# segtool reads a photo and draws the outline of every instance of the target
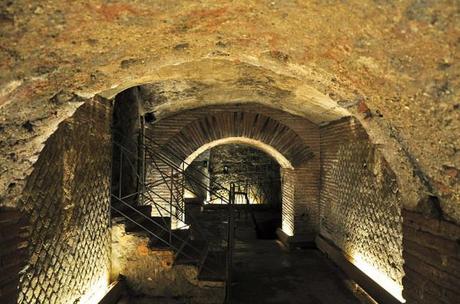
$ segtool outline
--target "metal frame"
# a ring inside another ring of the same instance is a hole
[[[189,237],[184,238],[171,225],[173,220],[184,223],[184,228],[189,227],[185,223],[185,205],[183,196],[185,188],[193,193],[194,190],[186,185],[185,178],[193,180],[194,184],[220,198],[227,206],[227,219],[226,223],[227,233],[224,250],[226,254],[225,269],[225,302],[229,304],[230,298],[232,263],[232,255],[234,244],[234,218],[235,186],[231,185],[230,190],[220,185],[213,184],[213,189],[210,188],[211,183],[203,182],[195,176],[209,178],[200,171],[190,172],[185,170],[185,165],[181,157],[163,149],[149,137],[145,135],[143,119],[141,121],[141,128],[137,141],[138,153],[131,151],[120,143],[114,141],[114,146],[119,152],[120,167],[117,173],[119,186],[118,191],[111,191],[112,202],[111,206],[112,210],[128,221],[136,225],[175,252],[176,258],[180,255],[190,259],[198,258],[198,271],[205,269],[212,273],[218,274],[216,270],[217,266],[210,261],[205,265],[209,249],[207,245],[203,248],[197,248]],[[135,191],[131,193],[123,193],[123,180],[127,174],[134,175],[138,184]],[[139,207],[145,205],[151,205],[162,220],[157,222],[150,216],[139,211]],[[208,242],[198,221],[190,214],[191,225],[201,239]],[[159,172],[160,180],[151,182],[146,180],[146,176],[150,169]],[[130,211],[145,222],[152,223],[154,228],[160,232],[154,231],[128,214]],[[169,191],[169,198],[157,191],[158,186],[165,186]],[[122,134],[117,134],[117,138],[121,138],[125,143],[131,140]],[[193,256],[186,252],[184,248],[190,248],[193,252]],[[130,168],[129,172],[124,172],[125,167]],[[220,193],[227,193],[226,198]],[[171,220],[167,221],[168,216]]]

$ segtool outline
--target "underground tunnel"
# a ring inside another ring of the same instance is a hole
[[[45,303],[117,304],[136,303],[197,304],[238,303],[406,303],[411,304],[458,303],[460,298],[460,135],[458,50],[459,9],[456,1],[199,1],[77,1],[70,6],[64,2],[23,0],[0,3],[0,234],[0,303],[22,304]]]

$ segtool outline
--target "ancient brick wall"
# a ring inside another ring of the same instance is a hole
[[[294,218],[295,234],[307,240],[313,240],[313,234],[319,231],[320,216],[319,195],[319,187],[320,181],[318,177],[320,176],[320,162],[315,158],[304,163],[299,167],[294,170],[295,178],[294,182],[295,186],[294,197]]]
[[[28,180],[22,199],[22,209],[30,218],[31,233],[27,267],[20,280],[20,291],[18,303],[73,303],[79,300],[88,300],[92,289],[96,286],[100,289],[108,283],[110,242],[109,227],[111,140],[110,128],[112,113],[110,104],[94,100],[81,106],[71,118],[61,123],[55,133],[48,139]]]
[[[25,266],[27,253],[27,240],[29,233],[27,223],[27,218],[16,210],[3,208],[0,208],[0,294],[0,303],[7,304],[17,304],[18,293],[19,271]]]
[[[423,304],[446,303],[451,304],[458,303],[460,298],[460,226],[450,222],[424,216],[418,213],[406,210],[403,210],[403,246],[404,268],[405,276],[403,280],[404,289],[403,293],[408,304]]]
[[[369,141],[366,133],[357,121],[353,119],[345,119],[321,128],[321,149],[322,171],[320,199],[321,205],[321,235],[330,240],[346,254],[351,257],[359,268],[382,274],[393,281],[388,284],[400,288],[403,272],[402,247],[402,228],[401,205],[395,176],[386,163]]]

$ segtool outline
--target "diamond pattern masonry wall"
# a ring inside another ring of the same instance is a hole
[[[352,258],[353,263],[373,278],[382,277],[382,284],[392,285],[401,291],[403,272],[402,245],[402,227],[401,204],[398,187],[395,176],[383,158],[369,141],[367,134],[358,122],[353,119],[345,119],[321,128],[321,148],[322,172],[320,201],[321,225],[321,235],[331,241],[347,255]]]
[[[48,139],[31,175],[28,180],[22,200],[22,210],[30,217],[31,233],[28,260],[28,265],[20,280],[18,303],[77,303],[91,300],[95,289],[101,290],[108,284],[109,266],[109,229],[111,142],[110,128],[112,113],[111,106],[105,102],[94,100],[81,106],[72,117],[60,124],[56,132]]]

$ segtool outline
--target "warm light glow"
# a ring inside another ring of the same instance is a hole
[[[290,219],[286,219],[285,215],[284,217],[283,215],[282,224],[282,230],[285,234],[289,236],[293,236],[294,234],[292,227],[292,223]]]
[[[185,223],[185,214],[183,213],[179,213],[181,214],[174,216],[174,214],[171,218],[171,229],[175,230],[179,230],[188,229],[189,227],[189,225]]]
[[[405,303],[406,301],[402,296],[402,291],[403,287],[399,284],[390,278],[384,273],[380,270],[376,268],[372,265],[365,261],[361,254],[358,253],[352,256],[352,263],[383,288],[396,298],[402,303]]]
[[[81,297],[79,303],[84,304],[95,304],[99,303],[109,290],[109,277],[108,273],[106,273],[95,282],[90,288],[86,294]]]
[[[196,198],[197,196],[192,192],[187,189],[184,189],[184,198]]]

